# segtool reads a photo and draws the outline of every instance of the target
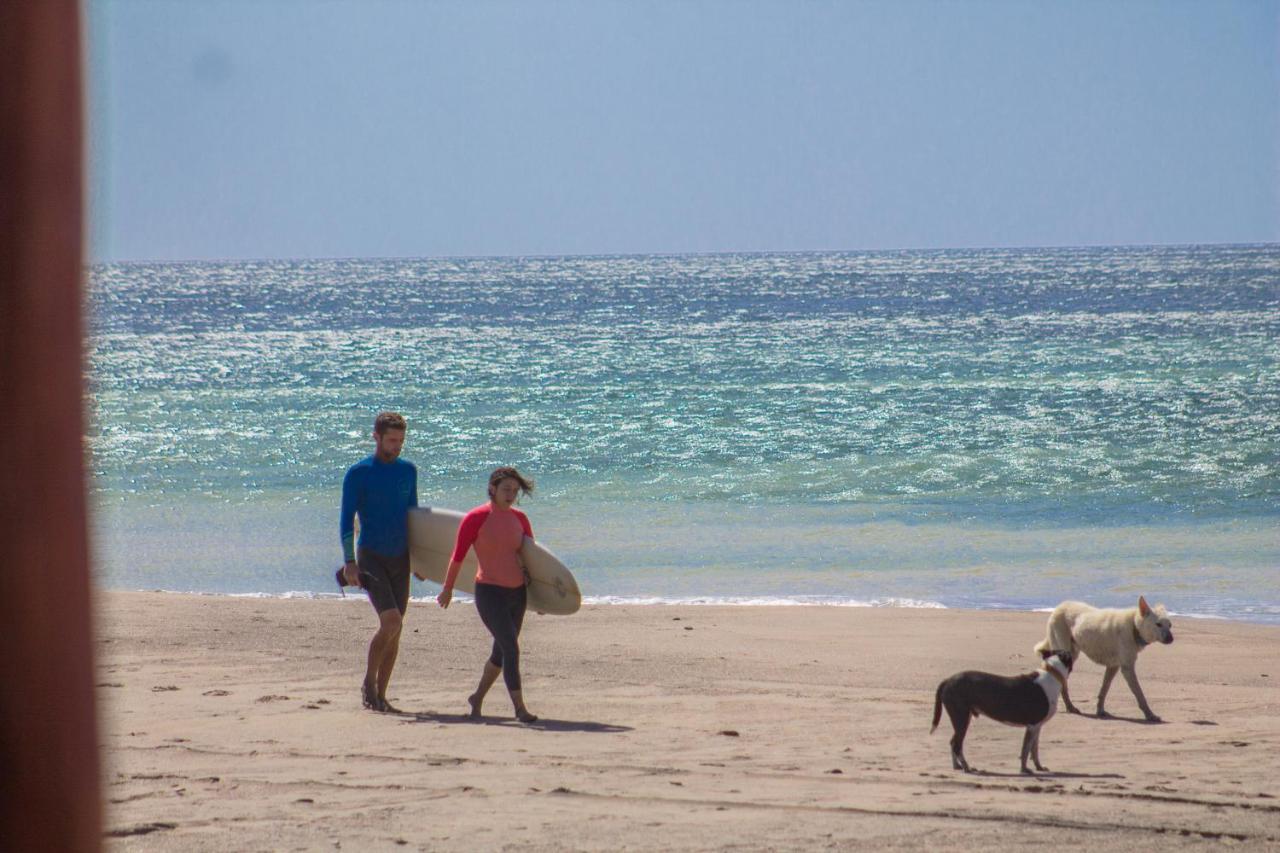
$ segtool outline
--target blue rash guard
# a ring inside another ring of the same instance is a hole
[[[389,557],[397,557],[408,552],[407,529],[407,509],[418,506],[417,485],[417,469],[412,463],[399,458],[387,464],[372,455],[350,467],[344,477],[340,518],[340,534],[345,561],[355,561],[354,519],[358,513],[360,522],[359,546]]]

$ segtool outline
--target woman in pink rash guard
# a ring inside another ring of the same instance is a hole
[[[469,511],[460,523],[455,546],[442,590],[437,599],[441,607],[448,608],[461,563],[470,549],[474,547],[479,565],[475,586],[475,604],[482,621],[494,638],[491,656],[485,665],[476,692],[468,698],[473,718],[480,719],[483,699],[499,674],[503,674],[518,720],[528,723],[538,720],[527,709],[523,700],[519,666],[518,639],[527,605],[525,573],[519,550],[525,536],[532,538],[532,530],[526,515],[514,507],[519,493],[532,493],[533,483],[512,467],[500,467],[491,473],[488,487],[489,501]]]

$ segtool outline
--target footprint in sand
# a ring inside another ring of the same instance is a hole
[[[231,695],[229,691],[220,689],[212,689],[214,690],[209,690],[202,693],[203,696],[220,697]]]
[[[160,692],[179,691],[178,687],[174,685],[158,685],[151,688],[152,692]]]
[[[257,703],[264,703],[278,701],[287,701],[290,697],[283,695],[271,694],[273,695],[264,695],[255,700]]]
[[[158,831],[171,830],[177,828],[178,824],[167,822],[153,822],[124,828],[109,829],[104,833],[107,837],[120,838],[143,835]]]

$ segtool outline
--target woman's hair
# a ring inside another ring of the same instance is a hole
[[[526,494],[531,494],[534,490],[534,481],[522,475],[515,467],[503,466],[494,470],[489,477],[488,492],[490,498],[494,497],[496,486],[505,479],[515,479],[519,485],[520,491]]]

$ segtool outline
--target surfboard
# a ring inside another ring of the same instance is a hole
[[[408,527],[411,571],[421,580],[429,580],[443,584],[463,513],[436,507],[419,507],[408,510]],[[528,607],[539,613],[557,615],[568,615],[577,611],[581,604],[581,593],[571,572],[555,555],[538,542],[525,536],[520,551],[529,578],[528,591]],[[473,595],[477,563],[473,548],[464,560],[455,583],[455,589]]]

